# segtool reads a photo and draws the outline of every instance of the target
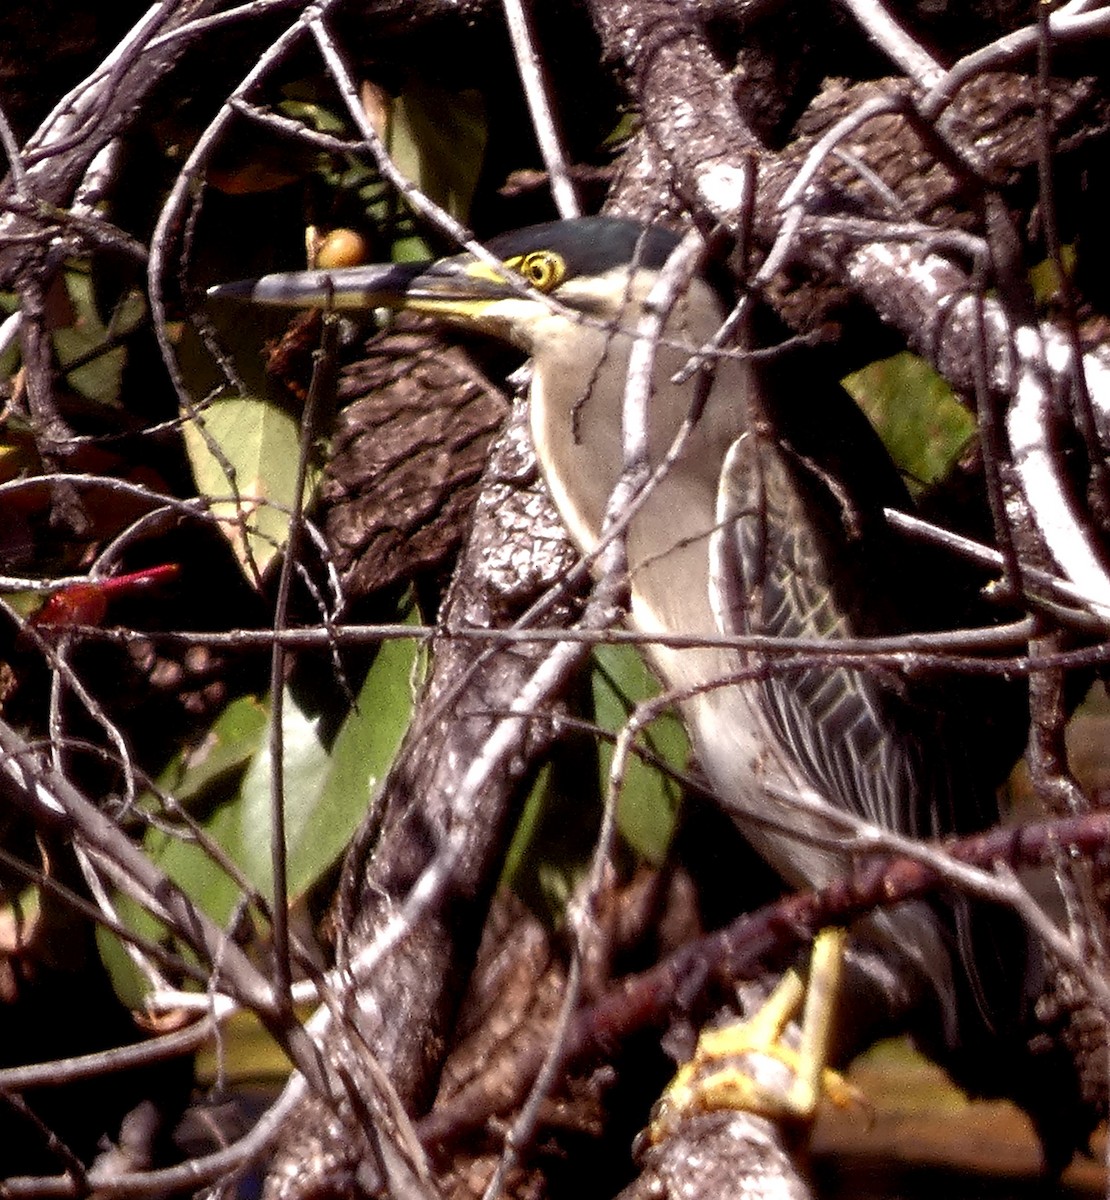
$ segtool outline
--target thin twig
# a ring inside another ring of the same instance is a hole
[[[944,77],[944,69],[928,51],[910,35],[880,0],[839,0],[843,7],[849,10],[871,40],[923,90],[936,87]]]
[[[538,54],[525,0],[502,0],[502,5],[537,140],[551,181],[551,190],[559,214],[563,219],[579,217],[581,212],[556,123],[542,62]]]

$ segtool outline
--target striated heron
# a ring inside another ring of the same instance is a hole
[[[685,436],[626,527],[630,624],[645,634],[764,635],[821,642],[945,629],[968,622],[974,588],[932,554],[892,533],[881,510],[910,504],[901,478],[868,421],[840,387],[822,376],[806,353],[713,356],[686,370],[691,355],[711,339],[724,317],[721,295],[705,274],[696,273],[670,309],[656,348],[646,422],[650,467],[658,468],[687,421]],[[839,832],[821,815],[821,804],[902,834],[928,838],[980,830],[998,821],[996,787],[1023,747],[1024,706],[1006,685],[836,664],[813,655],[796,668],[731,647],[670,648],[648,642],[646,652],[664,684],[687,697],[679,703],[700,763],[720,801],[760,853],[793,885],[822,886],[852,865]],[[536,226],[489,240],[500,270],[466,253],[428,264],[373,266],[275,275],[212,289],[213,296],[295,307],[405,308],[512,343],[533,359],[529,412],[534,443],[550,491],[574,540],[585,554],[597,549],[610,494],[620,477],[629,359],[640,317],[678,240],[671,232],[616,218],[595,217]],[[929,1050],[977,1092],[1012,1095],[1034,1115],[1053,1166],[1063,1164],[1075,1143],[1071,1068],[1062,1052],[1031,1053],[1031,1007],[1044,975],[1043,955],[1014,914],[960,897],[940,896],[876,912],[853,926],[844,1009],[867,995],[916,1012],[915,1027]],[[830,1033],[808,1006],[802,1034],[816,1061],[799,1069],[785,1102],[793,1111],[811,1112]]]

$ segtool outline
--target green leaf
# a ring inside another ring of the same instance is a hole
[[[237,698],[226,707],[197,745],[183,749],[157,780],[161,791],[172,794],[181,805],[190,810],[204,830],[224,845],[223,828],[229,824],[227,812],[234,809],[245,770],[261,748],[268,724],[268,704],[256,696]],[[162,829],[150,829],[143,842],[149,857],[189,894],[209,915],[224,923],[240,898],[239,888],[199,848]],[[101,928],[97,933],[99,951],[121,1002],[138,1009],[146,985],[118,938]],[[116,900],[118,914],[130,930],[153,940],[165,940],[166,929],[139,905],[122,895]],[[143,801],[144,808],[158,808],[153,796]]]
[[[196,1087],[234,1088],[238,1085],[258,1089],[270,1088],[275,1093],[289,1076],[291,1062],[252,1012],[238,1012],[227,1020],[222,1029],[220,1038],[201,1048],[196,1057]]]
[[[1063,282],[1056,264],[1052,259],[1046,259],[1031,267],[1028,274],[1036,303],[1043,308],[1047,307],[1058,301]],[[1069,277],[1074,274],[1078,262],[1074,245],[1063,245],[1061,249],[1061,265],[1065,274]]]
[[[587,870],[595,849],[601,810],[601,798],[597,789],[597,748],[594,736],[583,734],[562,739],[552,750],[550,758],[541,767],[526,800],[503,867],[501,883],[512,888],[529,907],[556,928],[562,920],[566,905]]]
[[[97,925],[95,935],[99,956],[111,982],[113,990],[121,1003],[133,1011],[141,1011],[148,990],[144,979],[119,938],[101,925]],[[124,898],[117,899],[117,910],[127,927],[150,936],[157,936],[160,931],[151,918],[129,902],[125,909]]]
[[[911,489],[922,490],[944,479],[976,433],[976,419],[957,399],[944,379],[925,361],[906,351],[887,359],[877,362],[845,378],[844,386],[864,410],[878,431],[894,461],[909,478]]]
[[[313,804],[299,807],[297,826],[287,819],[287,838],[289,853],[289,891],[291,899],[301,896],[342,853],[385,778],[410,723],[415,700],[414,685],[419,655],[418,642],[407,639],[391,639],[380,646],[355,705],[336,737]]]
[[[258,749],[266,728],[268,708],[258,697],[248,696],[233,700],[218,717],[200,743],[181,752],[159,778],[159,786],[186,806],[208,794],[217,782],[234,772],[242,772]]]
[[[473,89],[452,91],[414,75],[393,105],[390,127],[389,150],[399,169],[428,196],[461,221],[466,221],[483,164],[487,138],[486,114],[482,93]]]
[[[211,832],[220,803],[237,794],[244,771],[258,751],[267,727],[268,706],[256,696],[237,698],[226,707],[197,745],[183,749],[157,779],[160,791],[171,794]],[[225,921],[239,894],[220,868],[216,868],[194,845],[183,846],[179,839],[161,830],[150,830],[145,839],[145,847],[151,858],[190,894],[211,915]],[[97,938],[99,953],[121,1002],[134,1009],[140,1008],[146,984],[117,936],[98,927]],[[166,938],[165,928],[137,904],[124,896],[116,897],[117,912],[129,929],[155,941]],[[143,800],[144,809],[158,809],[158,802],[150,795]]]
[[[329,756],[319,736],[319,717],[308,716],[288,689],[283,696],[281,719],[282,723],[285,838],[289,878],[287,884],[291,903],[294,898],[293,878],[297,865],[296,854],[307,816],[318,801],[321,780],[328,768]],[[243,870],[249,881],[271,901],[274,894],[270,844],[271,783],[273,766],[269,737],[273,714],[259,750],[249,765],[236,803],[227,807],[233,818],[221,828],[221,843]],[[363,809],[368,799],[363,795]]]
[[[539,772],[527,798],[505,861],[500,883],[511,887],[533,910],[556,925],[592,858],[614,750],[612,739],[581,731],[560,740]],[[639,733],[638,745],[660,761],[646,763],[635,751],[628,761],[618,802],[618,832],[640,860],[658,864],[666,857],[682,789],[665,768],[684,772],[690,750],[684,728],[677,716],[667,711]],[[592,707],[596,726],[615,737],[624,726],[636,705],[659,694],[659,686],[634,647],[630,646],[600,646],[595,649],[589,696],[580,707]]]
[[[417,652],[415,641],[397,638],[381,645],[354,706],[329,749],[320,738],[320,717],[306,713],[289,691],[284,694],[282,708],[287,886],[290,904],[301,898],[339,856],[360,822],[390,766],[411,719],[413,703],[412,678]],[[253,886],[269,899],[273,894],[270,846],[271,758],[269,740],[272,714],[259,723],[248,706],[262,707],[253,699],[230,705],[203,742],[213,746],[201,760],[192,762],[182,778],[186,797],[195,801],[236,766],[247,768],[232,798],[223,800],[200,822]],[[239,889],[198,846],[156,830],[147,838],[149,853],[215,919],[225,922],[239,898]]]
[[[283,696],[284,785],[289,904],[295,906],[343,852],[385,778],[411,720],[420,647],[414,639],[394,639],[382,644],[373,660],[358,697],[329,747],[321,737],[322,718],[307,713],[288,690]],[[256,890],[272,900],[270,842],[271,713],[265,702],[250,696],[235,701],[226,708],[198,746],[182,756],[164,772],[160,785],[193,811],[194,819]],[[148,854],[213,920],[225,925],[241,900],[241,890],[225,869],[180,831],[152,827],[143,841]],[[114,935],[101,935],[101,953],[119,995],[134,1007],[140,1003],[143,984]],[[164,928],[145,911],[121,899],[120,910],[130,928],[154,940],[166,937]]]
[[[672,835],[682,788],[665,771],[635,754],[628,758],[619,800],[618,823],[622,836],[643,859],[657,865],[663,861]],[[592,686],[596,721],[600,727],[616,735],[623,728],[636,705],[659,694],[659,685],[633,646],[601,645],[595,648]],[[670,710],[651,722],[639,736],[638,745],[678,772],[685,770],[689,752],[689,743],[681,720]],[[601,787],[607,789],[614,748],[605,740],[599,747]]]
[[[250,395],[218,398],[184,426],[185,442],[199,495],[215,499],[212,509],[250,579],[262,572],[285,545],[294,501],[300,449],[300,426],[297,418],[274,403]],[[306,501],[315,486],[315,473],[310,470],[306,485]],[[227,464],[235,477],[230,479]]]
[[[127,352],[121,347],[96,354],[108,338],[108,330],[101,321],[94,302],[91,276],[85,271],[67,270],[64,275],[66,291],[73,309],[73,324],[55,329],[54,341],[59,361],[70,385],[78,392],[96,403],[113,404],[118,403],[120,382]],[[82,365],[67,371],[67,364],[88,358]]]
[[[529,862],[530,853],[537,839],[551,786],[552,764],[547,762],[542,764],[525,801],[503,864],[499,885],[512,888],[521,894],[525,886],[524,876]]]
[[[348,125],[335,109],[314,101],[288,97],[277,104],[278,113],[299,122],[319,132],[339,137],[349,133]]]

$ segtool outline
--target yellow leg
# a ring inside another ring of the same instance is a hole
[[[676,1118],[695,1112],[738,1109],[777,1119],[810,1120],[822,1093],[841,1105],[858,1101],[858,1095],[842,1077],[826,1068],[846,937],[844,930],[829,928],[821,931],[813,944],[808,990],[794,971],[788,972],[762,1007],[748,1021],[702,1032],[692,1060],[681,1067],[657,1106],[648,1134],[653,1144],[665,1137]],[[796,1050],[782,1041],[784,1029],[801,1008],[801,1038]],[[755,1077],[760,1058],[779,1064],[777,1074],[790,1078],[787,1084]]]

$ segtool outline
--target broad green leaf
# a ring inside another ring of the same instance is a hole
[[[601,799],[597,785],[597,750],[595,737],[584,734],[565,739],[554,747],[549,760],[541,767],[527,798],[502,870],[501,883],[512,888],[534,911],[556,926],[562,921],[567,903],[587,870],[594,852],[601,813]]]
[[[294,502],[301,428],[294,416],[276,404],[253,396],[233,396],[215,400],[197,417],[184,423],[185,442],[199,495],[216,499],[212,509],[250,579],[263,572],[285,543]],[[310,495],[316,479],[310,470],[306,485],[306,498]],[[234,474],[233,480],[213,447],[217,446]]]
[[[285,826],[290,904],[296,902],[336,860],[353,834],[389,768],[410,721],[413,704],[412,674],[418,651],[414,640],[398,639],[384,643],[372,663],[354,708],[347,716],[329,749],[320,738],[320,717],[307,714],[289,691],[283,696]],[[272,896],[270,844],[270,799],[272,764],[269,741],[270,717],[254,699],[237,701],[228,708],[201,745],[211,747],[198,760],[195,753],[183,775],[181,800],[196,800],[235,767],[247,767],[233,797],[218,803],[201,824],[252,884],[268,898]],[[227,920],[240,892],[221,867],[194,845],[156,830],[148,836],[148,849],[163,868],[218,921]]]
[[[662,862],[668,849],[680,798],[680,787],[664,770],[634,754],[628,760],[619,800],[618,819],[621,834],[642,858],[656,865]],[[595,649],[592,685],[596,721],[601,728],[617,734],[625,724],[636,705],[659,694],[658,684],[635,647],[599,644]],[[685,769],[690,749],[683,725],[677,716],[668,711],[646,727],[637,744],[679,772]],[[600,743],[601,787],[607,788],[614,750],[609,742]]]
[[[163,773],[158,782],[163,790],[170,793],[183,805],[188,806],[191,801],[202,798],[218,780],[237,770],[242,771],[257,751],[266,728],[268,708],[258,697],[246,696],[232,701],[219,716],[197,746],[186,748]]]
[[[614,750],[611,739],[583,733],[562,740],[541,769],[527,799],[506,858],[501,880],[537,911],[557,924],[569,899],[592,858]],[[681,789],[664,768],[683,771],[690,751],[684,729],[678,717],[668,712],[654,720],[639,736],[638,745],[666,766],[645,761],[635,753],[629,759],[618,802],[618,832],[639,858],[658,865],[664,859],[672,836]],[[616,737],[637,704],[658,694],[658,684],[633,646],[600,646],[595,649],[590,681],[594,721],[603,730]]]
[[[268,339],[279,338],[288,326],[288,314],[276,309],[245,310],[239,305],[213,304],[210,313],[220,342],[237,366],[242,394],[220,393],[223,381],[206,346],[190,327],[184,327],[177,348],[180,370],[190,397],[217,396],[199,408],[182,409],[184,440],[198,495],[208,500],[249,581],[257,585],[266,568],[284,548],[294,505],[301,437],[301,415],[291,395],[265,372],[263,347]],[[308,503],[318,476],[317,463],[309,462],[303,500]]]
[[[233,797],[218,804],[201,826],[243,874],[247,881],[268,899],[273,898],[270,841],[270,789],[271,759],[269,745],[270,716],[261,732],[257,748]],[[290,872],[294,871],[293,848],[305,819],[304,814],[317,800],[321,781],[328,767],[328,754],[318,735],[318,720],[305,713],[288,692],[283,697],[284,779],[286,832]],[[165,832],[153,831],[146,840],[150,856],[216,921],[226,923],[241,898],[240,889],[226,871],[197,845]]]
[[[966,448],[976,429],[976,419],[955,397],[946,381],[925,361],[906,351],[888,359],[876,362],[844,379],[844,386],[864,410],[878,431],[894,461],[908,477],[911,488],[924,489],[944,479]]]
[[[54,330],[54,341],[59,361],[70,385],[87,398],[101,404],[114,404],[118,401],[121,376],[127,353],[121,346],[96,355],[95,350],[103,346],[109,333],[101,321],[93,299],[91,278],[88,272],[69,270],[64,274],[65,286],[73,311],[72,323]],[[68,370],[68,364],[88,358],[81,366]]]
[[[258,1088],[277,1088],[288,1076],[292,1064],[254,1014],[240,1011],[227,1020],[223,1027],[220,1039],[201,1049],[196,1058],[196,1083],[198,1087],[247,1085]],[[302,1019],[307,1019],[309,1013],[301,1013]]]
[[[144,998],[148,990],[145,981],[118,937],[100,925],[96,926],[95,934],[99,956],[111,982],[113,990],[121,1003],[131,1011],[140,1011],[143,1007]],[[150,917],[135,905],[125,902],[125,898],[118,898],[116,906],[127,927],[150,936],[159,936],[160,929]]]
[[[287,887],[292,901],[294,894],[292,876],[295,870],[295,856],[308,813],[317,804],[321,781],[328,767],[328,753],[319,736],[319,718],[310,716],[299,706],[291,692],[286,691],[283,698],[281,718],[283,747],[285,836],[290,877]],[[248,768],[236,804],[226,806],[232,819],[223,826],[221,842],[244,871],[251,883],[270,900],[273,894],[270,845],[271,782],[273,770],[268,728],[260,748]]]
[[[221,802],[238,794],[238,785],[247,766],[258,751],[267,726],[268,706],[259,697],[249,696],[233,700],[221,713],[199,743],[180,752],[157,779],[160,791],[171,794],[210,833],[220,824]],[[148,855],[209,914],[223,923],[240,897],[237,887],[199,849],[160,829],[150,829],[143,843]],[[119,1000],[133,1010],[141,1009],[147,985],[126,948],[114,934],[99,926],[96,934],[99,953]],[[167,941],[167,930],[143,908],[123,894],[115,897],[116,912],[127,928],[151,940]],[[157,808],[157,802],[149,795],[143,806]]]
[[[308,717],[288,693],[283,705],[285,824],[289,901],[294,904],[338,858],[366,812],[390,766],[411,719],[413,704],[413,670],[417,654],[415,641],[396,638],[384,643],[375,657],[354,707],[343,723],[330,750],[321,744],[318,719]],[[221,830],[221,840],[251,880],[269,898],[272,893],[269,841],[271,758],[267,736],[246,774],[237,803],[234,824]]]
[[[525,802],[502,867],[500,884],[521,891],[524,872],[529,853],[536,842],[543,812],[551,785],[551,763],[542,764]]]
[[[193,810],[199,825],[241,867],[238,813],[241,804],[238,783],[248,765],[259,753],[267,725],[268,706],[257,697],[244,697],[232,702],[219,717],[197,748],[186,752],[165,771],[159,782],[163,790],[172,791],[181,804]],[[195,844],[163,828],[149,829],[143,846],[151,860],[173,880],[213,919],[225,925],[242,895],[236,883]],[[98,931],[98,948],[119,998],[131,1008],[140,1008],[145,984],[123,946],[114,935],[103,930]],[[123,895],[116,898],[117,911],[128,928],[152,940],[167,940],[165,928],[143,908]],[[268,846],[268,834],[262,830],[261,835]]]
[[[389,150],[399,169],[428,196],[461,221],[468,220],[470,207],[483,163],[487,138],[486,114],[481,93],[472,89],[452,91],[414,75],[394,103],[390,125]]]
[[[411,720],[421,650],[415,639],[396,639],[383,643],[372,661],[359,695],[329,743],[320,734],[328,715],[309,714],[288,691],[283,695],[284,789],[289,902],[293,908],[338,858],[376,796]],[[247,696],[229,704],[200,743],[170,764],[158,784],[192,812],[194,820],[254,889],[272,899],[270,845],[271,711],[267,701]],[[150,828],[143,843],[148,854],[213,920],[225,925],[242,899],[242,891],[226,869],[200,848],[184,831]],[[100,950],[119,994],[137,1006],[144,986],[115,937],[105,933]],[[165,938],[165,931],[153,917],[122,899],[120,910],[129,927],[151,939]]]
[[[305,813],[296,838],[288,831],[290,854],[290,896],[299,896],[334,862],[350,839],[385,778],[410,723],[415,700],[414,685],[420,653],[418,643],[412,639],[391,639],[380,646],[355,705],[335,739],[316,801]]]

